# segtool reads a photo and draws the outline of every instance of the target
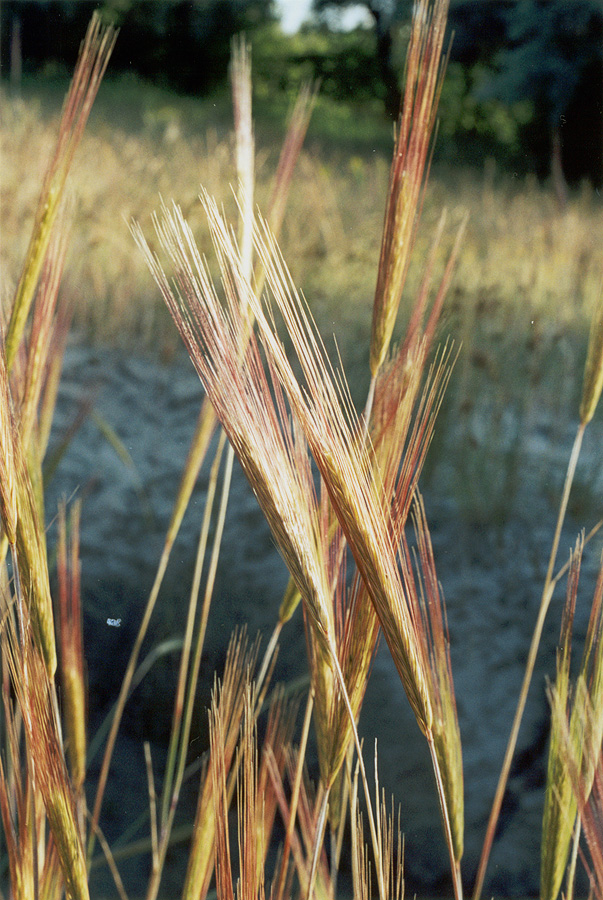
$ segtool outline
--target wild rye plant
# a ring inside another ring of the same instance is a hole
[[[404,891],[400,825],[377,792],[370,798],[357,724],[378,635],[382,631],[430,754],[456,899],[474,873],[462,873],[464,806],[462,759],[444,604],[418,482],[455,354],[451,344],[433,352],[438,321],[463,236],[460,227],[440,280],[434,276],[446,218],[439,223],[404,340],[393,348],[392,335],[420,217],[445,61],[446,0],[418,0],[407,58],[405,94],[392,165],[373,309],[369,389],[365,409],[356,413],[342,372],[332,367],[304,300],[297,292],[277,244],[289,186],[312,106],[311,91],[303,91],[293,112],[266,218],[255,210],[250,61],[243,43],[234,46],[232,71],[237,159],[238,235],[210,196],[202,191],[224,295],[221,299],[180,209],[163,205],[155,221],[159,250],[153,250],[137,224],[131,226],[207,390],[158,567],[112,718],[94,803],[87,811],[85,705],[78,548],[79,505],[59,511],[56,599],[53,613],[44,526],[43,467],[69,316],[56,302],[66,243],[68,210],[60,211],[66,176],[116,35],[94,19],[82,49],[15,300],[5,316],[0,364],[0,487],[5,565],[2,590],[3,752],[0,762],[0,803],[12,898],[87,898],[91,862],[97,841],[105,854],[121,898],[127,895],[101,828],[103,799],[122,713],[139,671],[139,656],[178,530],[218,422],[222,429],[213,459],[184,636],[163,789],[157,798],[150,752],[148,762],[151,875],[144,896],[157,898],[186,767],[193,708],[235,455],[248,478],[292,577],[263,657],[241,634],[233,637],[222,679],[215,683],[210,713],[210,751],[199,777],[198,801],[182,898],[206,898],[214,878],[218,898],[334,897],[346,821],[351,820],[354,897],[400,898]],[[566,567],[556,573],[559,536],[584,431],[598,402],[603,376],[600,305],[593,322],[576,443],[571,457],[525,680],[473,891],[479,897],[546,613],[557,582],[569,570],[556,680],[551,690],[553,725],[543,826],[542,897],[557,897],[567,870],[566,896],[571,895],[581,825],[592,852],[594,891],[603,892],[600,765],[603,664],[601,637],[603,575],[599,578],[578,681],[570,687],[569,650],[583,539]],[[274,690],[262,747],[258,746],[257,721],[268,696],[273,656],[280,633],[301,602],[306,630],[310,684],[298,744],[294,744],[297,704]],[[308,782],[303,762],[313,717],[321,775],[315,788]],[[276,816],[284,821],[285,837],[275,871],[265,871]],[[229,812],[235,792],[238,798],[238,881],[233,874]],[[295,373],[277,331],[277,310],[297,358],[301,381]],[[365,846],[359,795],[364,794],[370,849]]]

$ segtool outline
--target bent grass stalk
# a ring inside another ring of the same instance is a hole
[[[307,434],[308,410],[300,404],[301,394],[284,354],[245,279],[238,252],[213,203],[205,201],[226,290],[227,308],[224,314],[189,230],[178,208],[169,213],[164,206],[162,219],[155,222],[159,239],[175,267],[175,294],[157,258],[139,235],[149,266],[171,310],[208,393],[273,530],[273,534],[299,587],[317,642],[318,652],[328,653],[353,724],[355,717],[349,701],[332,634],[328,585],[334,576],[325,577],[324,534],[320,537],[318,510],[311,511],[313,494],[305,452],[296,431],[286,429],[286,414],[275,376],[285,385],[293,409],[299,414]],[[319,454],[318,424],[307,435],[336,510],[365,581],[373,587],[372,599],[381,598],[384,583],[397,592],[397,571],[393,561],[383,567],[391,551],[379,508],[371,494],[358,487],[373,470],[366,456],[360,464],[364,474],[360,478],[350,461],[345,476],[338,474],[334,498],[333,476]],[[290,284],[281,259],[276,262],[273,244],[268,251],[265,233],[257,232],[256,243],[268,280],[292,336],[312,390],[316,384],[315,412],[319,413],[321,441],[335,422],[349,448],[355,447],[351,436],[344,438],[347,428],[326,373],[326,368],[301,308],[286,300]],[[433,716],[423,661],[419,661],[409,630],[401,643],[392,640],[392,613],[388,612],[389,638],[394,644],[406,689],[427,737],[432,740]],[[260,329],[275,398],[274,409],[254,338],[249,341],[245,370],[237,362],[242,324],[238,316],[247,293]],[[350,523],[352,516],[355,523],[370,522],[379,542],[379,552],[362,529],[362,553]],[[455,874],[455,891],[460,892],[458,868],[463,846],[457,830],[449,841]],[[348,503],[362,496],[362,508],[348,507],[343,516],[338,508],[341,493]],[[443,810],[447,809],[450,785],[438,777]],[[326,812],[326,802],[332,781],[326,781],[321,816]],[[346,459],[342,444],[328,455],[332,461],[334,452]],[[406,615],[406,600],[398,603],[398,614]],[[435,758],[440,767],[445,759],[436,748]],[[407,630],[416,628],[407,617]],[[358,485],[350,496],[350,484]]]
[[[561,533],[586,427],[591,420],[603,390],[603,285],[602,281],[592,318],[580,409],[580,419],[568,463],[540,605],[527,659],[522,685],[507,747],[492,806],[477,872],[474,890],[474,900],[480,899],[489,857],[515,750],[547,613],[551,602],[555,585],[554,573]]]
[[[98,823],[115,743],[142,645],[150,623],[161,588],[171,553],[217,424],[217,419],[213,408],[206,396],[203,401],[176,497],[159,563],[123,680],[105,750],[97,789],[92,817],[93,824]],[[314,101],[310,87],[305,85],[300,91],[295,103],[279,159],[270,206],[269,217],[277,233],[282,224],[294,170],[306,133]],[[90,860],[94,847],[94,827],[88,847],[88,856]],[[262,277],[261,271],[257,277],[258,289],[261,289]]]

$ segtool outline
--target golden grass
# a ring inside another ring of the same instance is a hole
[[[434,168],[425,199],[423,222],[407,278],[405,296],[414,297],[422,274],[416,261],[425,254],[442,207],[447,205],[454,222],[468,212],[468,223],[455,278],[455,299],[450,312],[464,341],[466,359],[503,340],[510,324],[517,332],[544,344],[548,334],[586,327],[603,260],[603,249],[596,239],[603,225],[603,209],[597,196],[585,189],[572,197],[565,212],[558,211],[553,195],[530,179],[513,179],[486,166],[484,172],[450,170],[444,163]],[[75,325],[88,336],[100,341],[136,338],[142,346],[170,355],[179,344],[175,330],[166,327],[167,315],[153,289],[144,261],[132,251],[126,225],[133,217],[146,228],[160,196],[176,199],[204,249],[209,246],[209,233],[197,198],[201,183],[233,215],[234,207],[229,185],[236,182],[232,142],[214,130],[187,133],[182,126],[174,140],[149,127],[133,134],[105,113],[90,122],[72,173],[72,189],[77,198],[77,212],[64,288],[76,296]],[[335,322],[345,362],[355,363],[360,339],[367,346],[388,180],[388,159],[379,153],[344,157],[306,149],[296,172],[280,243],[298,287],[307,295],[322,331],[330,336]],[[0,250],[5,298],[18,279],[35,210],[41,177],[51,152],[57,122],[43,117],[35,101],[14,102],[2,95],[3,124],[0,134],[2,208],[0,212],[3,238]],[[260,149],[256,170],[258,204],[267,208],[275,151]],[[179,118],[179,100],[166,94],[165,101],[174,118]],[[263,148],[261,125],[256,127],[258,145]],[[488,323],[480,322],[486,307]]]
[[[529,293],[510,340],[540,316],[582,330],[601,249],[583,227],[600,225],[601,209],[583,194],[564,212],[552,214],[544,191],[499,192],[490,178],[475,193],[487,232],[466,230],[466,211],[454,207],[450,232],[438,210],[438,183],[425,202],[426,235],[417,230],[429,145],[440,84],[446,0],[418,0],[409,54],[408,87],[398,150],[390,176],[374,299],[373,334],[365,343],[370,384],[364,413],[357,413],[342,370],[335,369],[276,239],[311,105],[309,88],[300,98],[281,155],[274,188],[263,175],[264,157],[254,151],[249,52],[242,42],[233,47],[234,148],[216,139],[212,159],[196,160],[205,184],[199,205],[182,184],[186,204],[163,205],[154,221],[159,253],[146,235],[151,196],[137,177],[111,208],[114,242],[96,256],[94,225],[79,250],[78,290],[91,292],[76,320],[99,340],[113,336],[99,322],[152,344],[161,329],[158,307],[130,301],[141,292],[142,272],[118,254],[115,220],[121,212],[138,220],[131,228],[207,392],[153,586],[115,709],[89,825],[84,790],[86,755],[84,674],[79,587],[79,506],[74,507],[68,546],[64,508],[59,513],[58,622],[54,622],[48,570],[42,468],[75,289],[57,306],[57,290],[65,258],[66,224],[58,215],[65,180],[114,38],[93,19],[33,220],[33,233],[20,270],[5,257],[8,330],[0,347],[0,490],[4,553],[10,544],[13,569],[2,568],[3,757],[0,761],[0,803],[13,893],[53,900],[63,890],[77,900],[89,898],[88,865],[98,836],[122,899],[126,892],[99,823],[114,741],[163,574],[217,417],[223,428],[215,454],[191,593],[161,797],[157,798],[151,753],[146,747],[151,865],[146,900],[157,900],[186,764],[192,713],[235,453],[250,482],[292,578],[257,678],[253,678],[258,648],[235,636],[210,710],[210,756],[201,773],[183,898],[206,898],[214,874],[218,900],[264,900],[268,848],[278,808],[286,833],[282,858],[274,869],[273,897],[334,900],[347,814],[352,824],[354,898],[366,900],[373,876],[380,900],[403,900],[401,827],[388,815],[378,789],[372,807],[357,722],[380,627],[431,757],[456,900],[463,897],[464,777],[445,608],[418,483],[454,358],[450,342],[427,364],[456,265],[456,324],[471,342],[481,335],[469,296],[488,297],[502,322]],[[603,568],[597,585],[578,680],[570,690],[569,651],[582,539],[568,565],[569,581],[553,699],[553,732],[543,830],[542,896],[554,900],[567,870],[569,898],[577,853],[577,821],[583,820],[595,865],[603,843],[595,816],[601,792],[599,757],[603,735]],[[367,285],[377,270],[366,266],[352,293],[350,281],[372,246],[364,228],[375,214],[370,196],[359,219],[358,184],[371,179],[379,200],[382,161],[351,160],[343,176],[316,153],[301,157],[300,197],[283,232],[283,245],[311,274],[299,281],[316,295],[311,302],[323,324],[348,293],[350,321],[366,303]],[[577,435],[571,455],[525,677],[478,868],[474,898],[479,898],[542,629],[555,585],[558,544],[582,439],[600,395],[600,305],[595,307]],[[276,691],[263,743],[257,735],[277,640],[300,595],[307,633],[310,684],[299,748],[291,746],[296,707]],[[109,142],[101,127],[83,153],[80,173],[89,174],[89,213],[104,216],[102,176],[115,177],[117,165],[102,168]],[[149,143],[162,153],[156,139],[119,133],[112,137],[144,176]],[[28,108],[8,104],[6,116],[18,140],[35,137],[35,119]],[[519,258],[518,232],[532,254],[539,247],[567,275],[560,287],[539,261]],[[303,771],[312,713],[321,774],[315,790]],[[354,753],[362,780],[373,855],[371,867],[357,814],[358,778],[353,775]],[[393,347],[393,324],[403,284],[412,298],[406,335]],[[498,267],[498,282],[488,281],[501,220],[508,230],[509,265]],[[234,878],[229,817],[236,789],[240,880]],[[13,225],[24,230],[27,214],[15,187]],[[63,728],[55,680],[57,636],[60,650]],[[277,310],[296,358],[301,381],[278,330]],[[323,283],[317,258],[344,270]],[[353,225],[347,234],[346,187],[355,199]],[[220,507],[212,510],[227,436]],[[269,209],[266,219],[254,214],[255,187]],[[132,295],[114,301],[114,275]],[[168,127],[161,140],[175,147],[179,129]],[[212,557],[205,561],[212,517],[215,523]],[[216,261],[208,265],[198,242],[211,246]],[[581,301],[568,312],[570,282]],[[198,615],[197,602],[205,569],[205,595]],[[541,198],[548,222],[528,198]],[[411,511],[415,542],[405,533]],[[236,172],[235,194],[224,187]],[[214,266],[226,299],[217,295]],[[321,307],[321,289],[333,299]],[[182,141],[184,155],[195,143]]]

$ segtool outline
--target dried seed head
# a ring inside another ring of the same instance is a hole
[[[228,778],[234,755],[245,702],[245,693],[252,676],[257,656],[257,642],[250,649],[245,634],[234,633],[229,644],[222,684],[215,687],[212,700],[212,708],[215,712],[215,719],[220,725],[220,736],[215,735],[220,745],[219,751],[224,778]],[[214,809],[214,788],[211,768],[203,770],[193,834],[184,888],[182,894],[183,900],[204,900],[208,891],[214,864],[214,844],[216,836]]]
[[[88,28],[64,107],[55,152],[47,171],[35,218],[34,227],[12,309],[6,344],[7,366],[10,372],[23,333],[46,252],[63,195],[67,175],[82,134],[116,39],[116,31],[110,26],[103,26],[99,15],[95,13]]]
[[[412,30],[407,59],[406,84],[398,135],[390,175],[390,181],[374,303],[370,355],[371,373],[376,375],[387,356],[419,221],[425,188],[429,153],[444,71],[442,53],[448,4],[448,0],[437,0],[430,11],[428,0],[419,0],[414,10]]]
[[[580,407],[580,421],[583,426],[590,422],[596,409],[603,387],[603,282],[602,280],[597,301],[595,306],[591,323],[588,348],[584,374],[582,397]]]
[[[9,632],[8,659],[13,684],[23,716],[27,742],[35,769],[37,786],[42,796],[49,826],[58,855],[66,894],[68,900],[89,900],[87,872],[81,834],[78,826],[74,797],[64,760],[59,732],[52,699],[52,689],[44,659],[36,646],[27,639],[20,645],[14,632]]]

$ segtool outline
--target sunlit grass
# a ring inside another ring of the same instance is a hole
[[[133,218],[147,224],[160,195],[178,201],[203,248],[210,244],[197,193],[201,184],[233,213],[234,203],[230,187],[235,181],[227,95],[200,100],[177,96],[131,79],[107,82],[84,139],[72,182],[78,205],[66,282],[77,297],[75,324],[91,340],[116,342],[135,339],[142,348],[168,355],[178,344],[174,329],[164,327],[168,316],[153,291],[143,260],[133,253],[126,223]],[[586,186],[574,194],[566,211],[560,211],[546,185],[498,171],[491,160],[480,170],[457,169],[442,148],[428,190],[415,259],[421,260],[443,205],[455,224],[468,211],[468,226],[458,266],[451,312],[453,332],[464,341],[466,360],[474,356],[488,370],[508,358],[506,347],[520,336],[537,352],[540,345],[577,331],[583,341],[594,290],[603,259],[603,247],[596,237],[603,224],[603,204]],[[364,136],[368,128],[340,110],[336,121],[340,138],[324,129],[318,104],[292,191],[281,243],[297,283],[305,293],[324,334],[331,334],[335,320],[343,358],[353,370],[357,348],[367,343],[391,150],[388,125],[371,113],[367,117],[375,132],[374,148]],[[2,93],[1,258],[7,295],[16,278],[37,200],[37,186],[52,144],[60,94],[56,83],[28,87],[20,103]],[[279,115],[256,112],[258,205],[266,208],[269,177],[276,157],[274,138],[283,132],[288,99],[281,97]],[[419,266],[411,267],[404,297],[414,297],[420,275]],[[321,109],[324,123],[332,110]]]

